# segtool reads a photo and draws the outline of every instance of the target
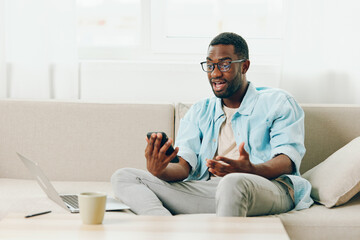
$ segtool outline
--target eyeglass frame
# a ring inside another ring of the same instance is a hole
[[[217,63],[208,64],[208,65],[212,65],[213,66],[211,71],[206,71],[203,66],[204,63],[207,63],[207,61],[201,62],[200,63],[201,66],[203,71],[209,73],[213,72],[215,69],[215,65],[216,65],[220,72],[228,72],[231,68],[231,64],[234,63],[239,63],[243,62],[247,60],[246,58],[238,60],[233,60],[229,61],[229,62],[230,66],[228,70],[224,71],[221,70],[218,64],[222,62],[228,61],[229,60],[222,60]]]

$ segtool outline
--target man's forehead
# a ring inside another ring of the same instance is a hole
[[[235,57],[236,59],[236,55],[234,51],[234,46],[232,45],[212,45],[214,46],[209,46],[207,54],[207,59],[211,60],[218,59],[218,60],[225,59],[232,59]]]

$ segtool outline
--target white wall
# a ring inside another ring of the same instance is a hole
[[[167,56],[161,60],[163,55],[155,56],[156,62],[150,58],[140,60],[102,61],[78,61],[75,34],[76,28],[74,24],[76,16],[73,0],[68,0],[59,5],[57,0],[31,0],[24,6],[25,1],[15,0],[0,0],[0,97],[42,99],[52,98],[56,99],[122,102],[193,102],[212,95],[207,79],[198,62],[206,56],[206,48],[203,55],[195,55],[192,61],[185,60],[183,54]],[[360,4],[354,0],[313,0],[289,1],[289,9],[282,52],[279,52],[279,61],[258,61],[262,57],[255,54],[251,59],[251,67],[248,73],[248,79],[259,86],[270,86],[282,88],[290,92],[300,103],[341,103],[360,104],[360,70],[359,66],[360,52],[360,25]],[[15,9],[11,15],[4,14],[4,3]],[[7,38],[4,33],[11,31],[11,39]],[[9,29],[5,29],[4,20],[8,21],[6,26],[13,26]],[[257,51],[250,45],[250,54]]]
[[[29,1],[17,0],[0,0],[0,5],[3,5],[4,13],[0,17],[5,24],[1,26],[0,31],[4,36],[1,40],[5,42],[5,49],[1,54],[6,61],[2,67],[6,66],[6,80],[7,97],[14,98],[34,98],[45,99],[52,98],[75,99],[78,95],[78,67],[76,37],[76,26],[73,25],[76,21],[74,0],[33,0]]]
[[[351,0],[339,1],[334,0],[314,1],[306,0],[308,1],[296,1],[292,2],[289,22],[287,26],[286,44],[284,52],[283,75],[280,87],[286,89],[297,97],[298,101],[309,103],[313,102],[318,103],[360,103],[360,43],[360,2]]]
[[[83,62],[81,65],[81,98],[85,100],[96,101],[100,101],[153,102],[193,102],[213,95],[206,73],[202,71],[199,63],[165,63],[167,62],[157,63],[144,61],[138,62],[121,62],[117,61],[105,62]],[[258,85],[264,85],[264,84],[276,86],[278,84],[276,80],[281,77],[281,70],[279,67],[263,66],[258,66],[254,65],[249,73],[249,78],[254,79],[254,83]],[[261,79],[269,79],[265,81],[261,81]]]
[[[0,97],[5,98],[3,97],[7,97],[7,88],[6,75],[7,77],[6,70],[6,64],[5,45],[5,3],[4,1],[0,1]]]

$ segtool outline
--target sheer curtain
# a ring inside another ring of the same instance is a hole
[[[72,99],[77,98],[78,94],[78,67],[76,37],[76,13],[75,0],[1,0],[2,8],[5,14],[2,17],[4,21],[3,26],[5,30],[5,37],[4,39],[6,47],[5,54],[2,54],[2,67],[6,69],[6,80],[1,80],[6,82],[6,97],[17,98],[37,98],[44,99],[49,98]]]
[[[81,69],[79,65],[77,39],[77,13],[76,0],[0,0],[0,97],[18,98],[63,99],[83,99],[87,97],[95,101],[110,97],[113,100],[125,101],[143,96],[142,101],[153,101],[158,84],[169,84],[169,90],[161,92],[161,101],[173,102],[180,101],[191,102],[196,98],[211,95],[206,77],[199,69],[196,52],[187,54],[169,52],[152,54],[151,39],[145,37],[141,40],[147,48],[142,52],[143,48],[130,49],[123,52],[130,53],[131,60],[127,54],[120,62],[116,60],[111,62],[101,59],[82,59]],[[278,29],[282,33],[275,45],[271,45],[274,37],[269,38],[268,44],[264,44],[261,39],[249,40],[252,63],[248,78],[259,86],[264,85],[283,88],[292,94],[301,103],[340,103],[360,104],[360,70],[359,66],[360,52],[360,2],[353,0],[305,0],[301,1],[291,0],[276,1],[285,5],[284,29]],[[141,5],[142,18],[148,15],[153,25],[147,23],[141,28],[149,35],[156,33],[153,20],[160,17],[151,11],[163,0],[142,0]],[[253,1],[242,1],[249,4],[246,13],[252,15],[251,10],[259,12],[259,7],[252,7]],[[194,78],[204,82],[194,87],[194,92],[189,92],[188,86],[194,86]],[[166,59],[173,59],[185,62],[197,62],[192,65],[173,63]],[[192,22],[206,23],[202,17],[194,14]],[[148,66],[139,71],[138,67],[142,56]],[[264,28],[272,34],[277,31],[268,28],[269,22],[264,20]],[[196,47],[197,51],[205,54],[206,48]],[[121,52],[105,48],[115,56]],[[95,4],[103,0],[83,0]],[[185,39],[192,44],[196,40],[190,37]],[[239,1],[220,1],[229,4]],[[169,49],[180,49],[178,44]],[[225,31],[232,31],[233,27],[229,26]],[[176,89],[172,89],[173,84],[178,82]],[[207,4],[205,0],[196,3]],[[92,56],[98,57],[97,51]],[[146,93],[141,95],[139,91]]]
[[[292,1],[291,3],[286,33],[284,54],[283,73],[280,86],[293,94],[299,102],[306,103],[343,103],[360,104],[360,43],[360,4],[358,1],[348,0],[341,1],[333,0],[304,0],[302,1]]]
[[[0,0],[0,98],[5,98],[7,94],[6,74],[6,69],[5,50],[5,32],[2,30],[5,29],[5,4],[4,0]]]

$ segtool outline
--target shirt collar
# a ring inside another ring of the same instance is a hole
[[[247,82],[249,83],[248,88],[243,99],[241,104],[237,112],[242,115],[251,115],[252,112],[255,106],[258,96],[258,92],[255,87],[251,82]],[[221,98],[217,98],[216,100],[215,119],[216,120],[222,116],[224,115],[224,113],[222,107],[222,102]]]
[[[219,119],[220,117],[224,115],[224,112],[222,108],[222,102],[221,98],[217,98],[216,100],[215,115],[215,121]]]
[[[252,113],[258,98],[259,94],[254,85],[250,82],[249,83],[248,88],[240,106],[238,112],[243,115],[251,115],[251,113]]]

